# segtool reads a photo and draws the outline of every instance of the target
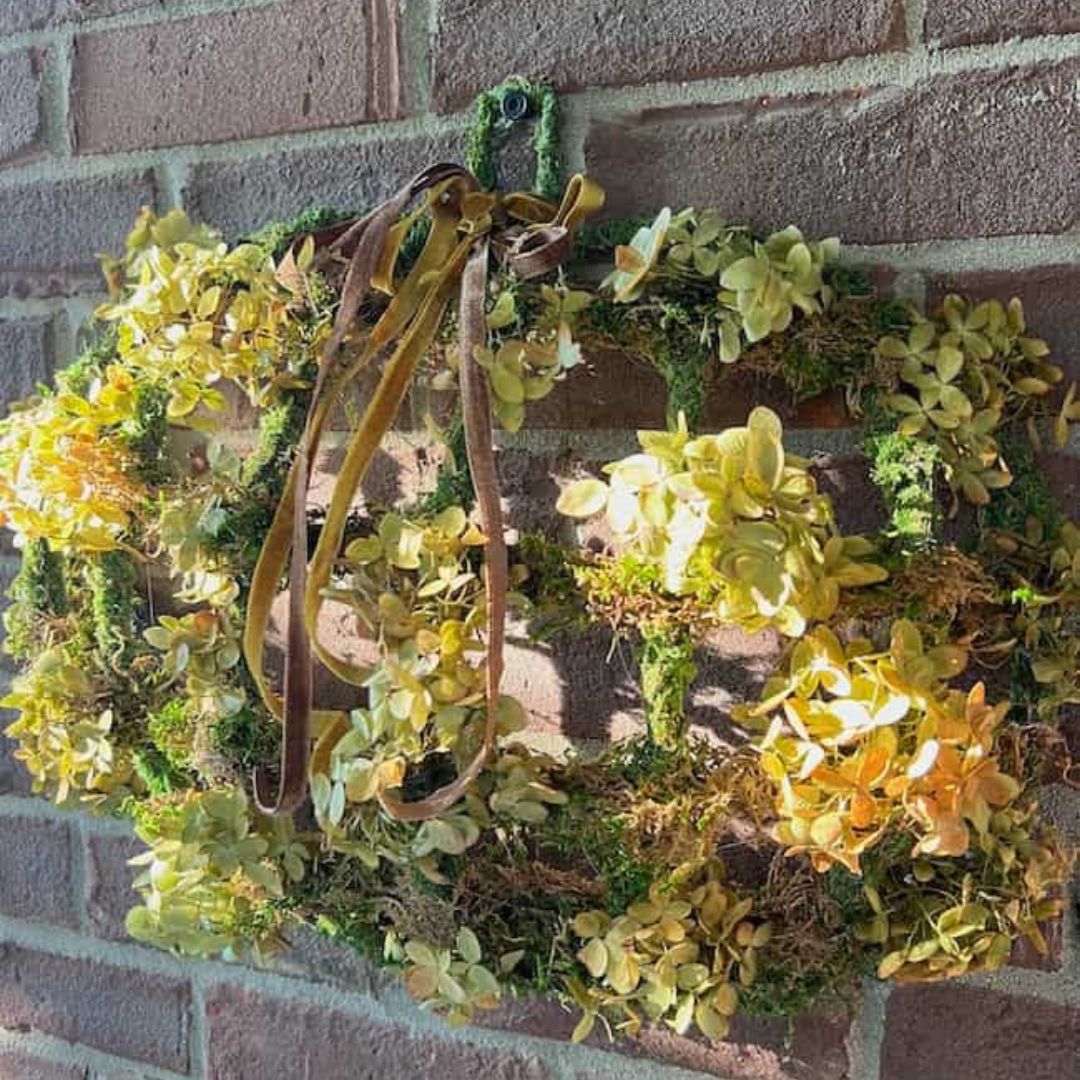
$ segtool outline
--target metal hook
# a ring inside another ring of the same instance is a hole
[[[524,91],[511,89],[503,95],[501,103],[502,118],[511,123],[515,123],[527,118],[531,112],[531,102],[529,96]]]

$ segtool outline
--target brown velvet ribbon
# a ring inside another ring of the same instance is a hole
[[[485,377],[474,357],[487,338],[485,303],[490,251],[519,277],[530,278],[552,272],[568,257],[581,221],[603,204],[602,189],[582,176],[573,177],[559,208],[530,194],[488,195],[465,169],[441,163],[423,171],[380,206],[362,219],[315,234],[317,267],[336,257],[349,259],[338,313],[321,355],[304,432],[283,495],[253,577],[244,642],[245,656],[269,710],[283,722],[277,786],[264,768],[254,774],[254,792],[259,809],[272,815],[293,812],[306,798],[313,715],[332,730],[343,727],[341,715],[314,712],[312,672],[315,654],[344,680],[359,685],[366,673],[331,654],[318,643],[316,624],[323,586],[336,557],[347,510],[377,445],[396,414],[418,362],[431,343],[454,291],[459,301],[460,390],[467,451],[485,543],[487,614],[486,718],[482,742],[473,759],[452,782],[416,802],[403,802],[384,790],[378,796],[386,812],[397,819],[417,821],[439,816],[457,802],[481,771],[495,743],[506,617],[507,555],[493,448],[490,405]],[[351,443],[334,491],[323,536],[309,565],[307,538],[306,498],[321,434],[328,415],[356,374],[393,346],[378,385]],[[273,694],[263,670],[264,639],[272,600],[287,559],[289,598],[283,698]],[[391,301],[366,338],[359,358],[343,369],[339,361],[343,343],[354,328],[360,307],[374,288],[391,295]],[[421,194],[433,220],[427,243],[409,274],[395,285],[394,270],[403,237],[421,211],[405,212]],[[285,273],[291,273],[292,252],[283,260]]]

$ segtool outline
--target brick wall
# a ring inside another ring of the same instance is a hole
[[[95,253],[116,248],[139,205],[183,205],[232,234],[313,203],[362,208],[429,160],[455,155],[471,95],[514,71],[552,78],[565,92],[565,160],[599,175],[617,212],[691,200],[763,227],[797,222],[812,234],[840,233],[861,262],[889,264],[902,294],[932,298],[951,288],[1024,297],[1031,320],[1074,374],[1080,374],[1080,10],[1077,0],[580,0],[352,0],[0,0],[0,395],[21,396],[73,354],[79,325],[97,298]],[[296,949],[264,970],[174,960],[123,939],[132,840],[122,825],[60,814],[28,797],[20,770],[0,751],[0,1080],[243,1080],[443,1077],[512,1080],[726,1077],[756,1080],[1064,1080],[1080,1076],[1080,954],[1072,908],[1054,961],[938,988],[867,988],[861,1001],[794,1021],[743,1019],[720,1049],[654,1031],[633,1046],[562,1044],[573,1020],[554,1005],[512,1004],[485,1027],[453,1033],[407,1002],[395,984],[313,935],[299,934]],[[513,519],[521,526],[553,524],[542,500],[574,458],[605,459],[626,444],[625,429],[662,420],[662,389],[653,374],[601,355],[543,407],[537,430],[507,442],[500,458]],[[617,737],[640,720],[632,688],[599,639],[570,655],[518,649],[514,690],[530,700],[541,732],[592,739]],[[800,449],[819,452],[819,470],[849,528],[873,525],[878,511],[847,431],[816,431],[813,416],[801,416]],[[776,644],[733,638],[712,659],[696,698],[698,714],[722,713],[730,689],[762,679]],[[412,483],[425,464],[407,435],[382,458],[384,491]],[[1077,794],[1055,788],[1044,802],[1063,825],[1080,835]],[[1074,454],[1046,463],[1074,507],[1080,476]],[[738,417],[752,388],[710,404],[717,425]],[[13,557],[0,553],[0,575],[11,576]]]

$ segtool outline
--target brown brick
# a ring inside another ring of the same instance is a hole
[[[133,1060],[186,1074],[189,1061],[190,991],[186,981],[90,961],[57,956],[6,944],[0,946],[0,1026],[10,1028],[32,1028],[68,1041],[75,1042]]]
[[[862,457],[826,457],[812,459],[811,470],[817,481],[820,490],[831,498],[837,523],[843,533],[874,535],[887,525],[888,515],[880,489],[871,480],[866,459]]]
[[[700,79],[815,63],[900,48],[904,43],[902,4],[896,0],[825,0],[811,5],[795,0],[775,0],[768,4],[747,4],[732,0],[681,0],[665,5],[643,0],[579,0],[555,10],[544,0],[447,0],[440,5],[435,44],[434,89],[436,104],[444,110],[461,106],[481,90],[501,81],[510,72],[543,77],[564,89]]]
[[[1023,4],[1011,0],[928,0],[923,33],[931,46],[955,46],[1042,35],[1080,32],[1080,4],[1075,0],[1024,0]]]
[[[661,109],[595,122],[587,135],[586,154],[589,169],[608,190],[610,214],[641,214],[664,205],[716,206],[726,218],[769,231],[793,222],[814,236],[837,234],[845,241],[866,243],[1069,230],[1077,221],[1076,189],[1080,157],[1080,125],[1076,124],[1073,97],[1080,64],[1074,61],[1057,65],[943,76],[909,90],[887,87],[849,96]]]
[[[66,822],[44,820],[28,816],[10,815],[0,819],[5,838],[0,848],[0,913],[17,918],[73,926],[77,924],[76,903],[71,877],[72,843],[71,830]]]
[[[1026,271],[1012,272],[989,272],[939,275],[930,279],[927,302],[935,306],[948,293],[957,292],[979,300],[995,298],[1005,302],[1014,297],[1021,298],[1030,332],[1046,339],[1052,350],[1052,359],[1063,366],[1069,376],[1080,379],[1080,319],[1077,314],[1080,303],[1080,266],[1049,266]]]
[[[0,231],[0,295],[24,297],[102,291],[102,281],[96,256],[103,252],[119,252],[140,206],[154,204],[156,193],[152,173],[146,172],[99,178],[16,184],[0,187],[0,218],[19,226]]]
[[[21,321],[0,321],[0,404],[21,399],[34,392],[38,384],[47,382],[51,377],[53,368],[51,323],[46,319],[32,319]]]
[[[84,1067],[50,1061],[35,1054],[22,1052],[16,1049],[0,1050],[0,1079],[5,1080],[86,1080],[87,1073]]]
[[[452,135],[377,141],[354,147],[313,149],[278,153],[245,162],[211,162],[192,167],[187,196],[188,205],[194,214],[234,237],[274,220],[286,220],[311,206],[325,206],[347,212],[362,212],[393,194],[419,170],[441,160],[457,160],[460,156],[457,136]]]
[[[30,793],[30,778],[23,764],[12,756],[18,744],[4,735],[5,730],[15,717],[15,713],[10,710],[0,710],[0,795],[26,795]],[[6,694],[10,685],[10,675],[0,665],[0,694]],[[4,657],[5,661],[10,662],[10,658]]]
[[[3,711],[0,715],[0,795],[29,795],[31,788],[29,776],[21,762],[17,761],[12,755],[17,745],[1,733],[12,719],[11,712]]]
[[[633,642],[620,639],[613,648],[611,632],[604,625],[557,635],[540,645],[529,641],[520,628],[512,625],[508,637],[503,690],[526,706],[532,731],[577,741],[610,744],[640,733],[644,725]],[[730,707],[737,702],[757,700],[780,655],[781,643],[776,635],[765,633],[749,637],[734,629],[716,632],[696,656],[698,674],[691,689],[688,711],[697,734],[730,734]]]
[[[86,835],[84,845],[84,893],[86,912],[90,927],[96,935],[113,940],[128,940],[124,922],[127,912],[138,902],[138,897],[131,886],[136,870],[128,864],[128,860],[145,849],[144,845],[134,837],[111,834],[96,834],[91,832]]]
[[[0,57],[0,89],[5,103],[0,118],[0,163],[13,163],[29,156],[38,150],[42,129],[39,96],[43,56],[32,49]]]
[[[232,986],[218,985],[208,992],[206,1005],[207,1027],[207,1080],[264,1080],[269,1077],[318,1077],[322,1080],[386,1080],[392,1077],[440,1076],[441,1080],[544,1080],[548,1074],[535,1059],[513,1053],[449,1042],[305,1002],[274,999]]]
[[[1064,963],[1064,921],[1060,918],[1041,924],[1040,928],[1046,943],[1047,951],[1042,954],[1026,936],[1015,940],[1008,962],[1010,967],[1049,972],[1061,971]]]
[[[882,1050],[881,1080],[926,1080],[930,1077],[955,1080],[1064,1080],[1080,1074],[1077,1049],[1080,1044],[1080,1010],[1034,998],[1014,996],[958,984],[942,984],[922,987],[897,987],[889,999],[885,1038]]]
[[[680,1067],[698,1074],[722,1077],[726,1080],[847,1080],[848,1060],[845,1042],[851,1023],[851,1015],[841,1010],[820,1009],[795,1019],[790,1025],[786,1019],[737,1016],[727,1041],[713,1045],[699,1037],[680,1037],[663,1027],[648,1027],[635,1039],[622,1038],[612,1042],[597,1028],[588,1041],[589,1046],[619,1054]],[[483,1022],[501,1030],[561,1041],[568,1039],[579,1015],[547,1000],[513,1000]],[[639,1075],[649,1075],[643,1067]]]
[[[73,73],[73,112],[78,152],[91,153],[252,138],[302,130],[339,127],[398,115],[396,5],[384,0],[365,5],[348,0],[284,0],[276,5],[158,24],[83,34],[76,39]]]
[[[1046,454],[1041,459],[1041,463],[1048,480],[1051,489],[1057,497],[1059,505],[1075,517],[1075,508],[1080,506],[1080,458],[1063,454]]]

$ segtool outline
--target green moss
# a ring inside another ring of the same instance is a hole
[[[147,734],[156,749],[172,769],[181,773],[192,768],[192,750],[196,729],[196,722],[189,702],[179,698],[174,698],[151,714],[147,721]]]
[[[6,632],[5,649],[9,654],[25,660],[33,658],[47,647],[48,629],[51,621],[68,613],[69,603],[65,578],[65,563],[63,555],[52,551],[45,540],[29,541],[23,551],[21,568],[7,592],[12,604],[4,614],[4,624]]]
[[[861,445],[863,452],[869,459],[871,478],[881,492],[890,516],[889,530],[904,550],[917,550],[933,545],[943,522],[937,491],[942,467],[939,449],[935,443],[897,433],[880,413],[871,410]]]
[[[210,748],[244,770],[248,770],[273,758],[278,749],[279,727],[265,710],[249,705],[231,715],[218,718],[211,725],[209,731]]]
[[[167,447],[168,420],[167,416],[168,392],[162,387],[140,384],[137,391],[135,417],[125,427],[124,436],[128,451],[134,459],[134,471],[141,480],[150,485],[161,485],[172,479]]]
[[[249,575],[258,559],[266,533],[269,529],[306,421],[307,395],[302,393],[287,395],[283,400],[270,407],[261,415],[256,445],[243,466],[241,495],[223,507],[223,521],[207,545],[213,549],[220,550],[238,571],[242,581]]]
[[[166,756],[154,747],[143,747],[133,752],[132,759],[136,773],[144,783],[151,796],[160,797],[191,786],[190,776],[173,765]]]
[[[1007,488],[994,490],[990,503],[984,510],[983,523],[988,528],[1024,533],[1028,518],[1033,518],[1042,523],[1045,535],[1054,535],[1064,522],[1064,516],[1041,468],[1026,433],[1005,427],[998,434],[998,444],[1013,476],[1012,482]]]
[[[524,95],[529,104],[529,116],[534,120],[532,145],[536,162],[532,191],[550,200],[559,200],[562,187],[562,172],[559,142],[559,115],[558,98],[553,88],[514,75],[501,84],[480,94],[475,101],[473,120],[466,137],[465,164],[486,190],[493,190],[500,186],[497,163],[499,144],[512,125],[503,116],[503,103],[508,95]]]
[[[96,331],[93,338],[70,364],[57,374],[56,381],[59,388],[77,394],[85,394],[94,378],[101,374],[107,365],[116,359],[116,348],[117,334],[116,327],[111,324],[96,324]]]
[[[575,238],[574,260],[587,260],[599,256],[609,256],[616,247],[629,245],[635,234],[640,228],[650,225],[652,219],[635,217],[610,219],[598,222],[589,222],[583,225]]]
[[[107,671],[123,671],[129,666],[135,651],[137,603],[135,593],[137,574],[133,558],[124,551],[116,550],[101,553],[91,557],[87,563],[86,578],[91,595],[90,611],[95,649],[101,666]]]
[[[642,696],[651,740],[663,748],[675,747],[684,739],[687,725],[686,699],[697,670],[693,660],[694,642],[690,634],[682,628],[643,626],[641,630],[641,643],[638,654]]]
[[[267,255],[276,260],[286,251],[294,239],[305,234],[315,232],[351,218],[354,214],[327,207],[313,207],[303,212],[291,220],[269,223],[247,237],[247,241],[264,249]]]

